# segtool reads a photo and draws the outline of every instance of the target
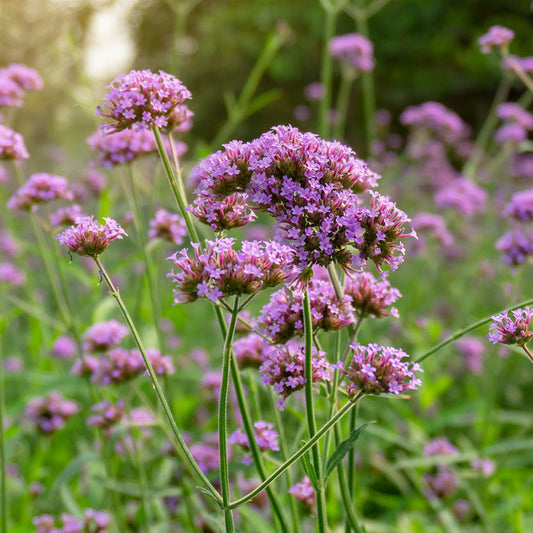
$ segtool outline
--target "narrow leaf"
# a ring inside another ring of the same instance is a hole
[[[315,471],[310,461],[309,456],[309,452],[302,456],[302,460],[305,472],[309,479],[313,487],[317,490],[318,488],[318,482]],[[300,441],[299,448],[305,445],[305,441]]]
[[[355,444],[361,433],[368,425],[368,423],[353,430],[347,438],[341,442],[338,446],[334,451],[328,460],[325,471],[325,479],[327,479],[339,464],[345,456]]]

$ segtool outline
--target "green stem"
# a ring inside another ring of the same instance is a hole
[[[332,418],[321,427],[311,439],[304,444],[288,459],[281,465],[256,488],[247,495],[229,504],[231,509],[238,508],[252,499],[277,479],[289,468],[311,449],[333,426],[343,418],[345,414],[351,410],[355,404],[354,402],[347,402]]]
[[[345,138],[346,130],[346,123],[348,110],[348,106],[351,88],[354,78],[343,72],[341,79],[337,101],[337,109],[338,119],[334,129],[334,136],[336,140],[340,141]]]
[[[181,167],[178,156],[176,151],[173,137],[172,132],[168,132],[168,138],[172,156],[177,176],[177,182],[186,208],[188,204],[186,193],[185,186],[182,174]]]
[[[230,377],[230,370],[231,364],[234,359],[232,356],[232,346],[239,306],[239,298],[235,297],[233,310],[231,316],[231,321],[226,333],[223,355],[223,366],[218,408],[218,429],[220,460],[220,476],[222,500],[226,529],[226,533],[230,533],[235,531],[232,512],[228,507],[230,500],[229,475],[228,467],[227,446],[227,423],[228,393]]]
[[[349,526],[357,533],[362,533],[362,529],[359,525],[357,517],[354,510],[354,505],[350,493],[349,485],[346,479],[345,471],[342,462],[341,462],[337,468],[339,487],[347,521]],[[340,427],[336,426],[334,430],[336,445],[338,446],[342,440],[341,435]]]
[[[244,427],[248,440],[255,467],[259,474],[261,480],[265,480],[266,474],[256,439],[246,401],[238,366],[236,359],[232,355],[231,360],[231,375],[235,388],[238,404]],[[274,493],[270,487],[266,487],[266,492],[272,507],[273,513],[284,532],[288,531],[287,525],[282,513],[281,507]],[[220,308],[214,305],[221,333],[225,339],[227,336],[227,330],[224,318]]]
[[[157,397],[162,406],[163,410],[179,449],[186,459],[186,463],[196,474],[209,493],[218,504],[222,505],[222,498],[202,471],[192,456],[187,446],[175,421],[170,408],[151,364],[147,356],[146,351],[135,326],[118,290],[114,285],[103,265],[98,257],[93,257],[110,291],[110,295],[115,299],[120,309],[146,365],[149,374]]]
[[[145,265],[153,319],[160,350],[164,353],[166,346],[163,334],[160,325],[162,313],[157,286],[156,276],[154,272],[154,266],[147,248],[147,229],[144,222],[144,218],[134,178],[132,164],[127,164],[128,170],[129,192],[128,196],[130,201],[131,207],[134,213],[134,220]]]
[[[496,113],[497,106],[506,100],[512,85],[512,76],[504,75],[495,94],[490,110],[475,142],[471,155],[463,167],[463,173],[471,179],[474,179],[476,171],[484,155],[488,143],[495,128],[498,123],[499,119]]]
[[[178,204],[180,212],[185,221],[191,240],[197,242],[198,240],[198,236],[189,213],[186,209],[186,204],[185,200],[182,196],[180,187],[178,184],[176,176],[173,170],[167,153],[164,147],[159,129],[153,126],[152,130],[155,137],[160,157],[164,167],[165,172],[173,194]]]
[[[316,424],[314,411],[312,387],[313,383],[312,358],[313,333],[312,329],[311,310],[308,290],[306,289],[304,296],[303,309],[305,344],[305,363],[304,367],[305,385],[305,394],[306,414],[309,437],[311,439],[316,435]],[[327,517],[325,501],[325,489],[323,485],[322,474],[322,464],[320,460],[320,452],[318,444],[312,451],[312,455],[318,486],[316,487],[317,509],[317,531],[320,533],[326,533],[327,529]]]
[[[415,362],[420,363],[449,344],[466,334],[474,330],[491,322],[493,315],[504,313],[511,311],[533,304],[533,299],[530,299],[521,303],[494,313],[476,322],[465,328],[459,330],[449,337],[426,352],[418,358]]]
[[[329,133],[328,114],[331,107],[332,95],[332,89],[333,69],[332,58],[329,51],[329,42],[334,35],[337,15],[337,10],[332,7],[327,7],[323,4],[325,11],[325,20],[323,34],[323,41],[321,65],[321,74],[320,76],[324,91],[323,97],[320,102],[320,112],[319,133],[322,138],[329,138]]]
[[[524,351],[528,357],[531,361],[532,363],[533,361],[533,355],[529,349],[524,345],[521,346]]]
[[[2,339],[4,327],[4,320],[0,312],[0,519],[1,533],[7,533],[7,503],[6,499],[7,495],[6,484],[6,461],[4,435],[4,416],[5,404],[4,399],[5,395],[4,366],[4,362],[2,346]],[[3,295],[1,295],[1,302],[4,301]]]
[[[375,92],[373,71],[369,71],[362,74],[362,91],[364,118],[365,122],[366,146],[367,155],[371,155],[371,148],[374,137],[375,125],[375,109],[376,105],[375,100]],[[368,39],[370,39],[369,34],[367,13],[364,11],[364,15],[356,18],[356,26],[359,33],[360,33]]]

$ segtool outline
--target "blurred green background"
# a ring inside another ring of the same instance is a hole
[[[107,84],[117,75],[132,68],[162,69],[178,75],[193,92],[191,107],[196,115],[194,129],[189,138],[193,146],[212,142],[227,116],[223,98],[238,94],[270,35],[282,32],[284,43],[259,83],[258,94],[277,89],[271,96],[276,99],[238,126],[233,137],[250,139],[278,123],[297,123],[293,116],[293,107],[304,102],[303,90],[306,85],[319,79],[323,40],[324,12],[319,1],[241,0],[3,0],[0,12],[0,65],[21,61],[39,70],[47,83],[44,94],[28,98],[24,109],[17,115],[15,127],[24,132],[29,144],[32,138],[46,138],[49,145],[60,145],[74,152],[97,125],[93,115]],[[510,51],[521,56],[533,53],[532,15],[529,0],[392,0],[368,22],[370,35],[375,47],[376,64],[375,77],[377,107],[389,108],[395,117],[408,105],[427,100],[437,100],[454,109],[476,129],[484,118],[501,74],[497,56],[482,56],[475,41],[493,24],[503,24],[517,32]],[[357,85],[351,101],[348,140],[356,149],[361,142],[361,117]],[[337,19],[336,34],[356,31],[355,20],[344,11]],[[358,2],[346,2],[347,10]],[[31,146],[34,157],[40,148]]]

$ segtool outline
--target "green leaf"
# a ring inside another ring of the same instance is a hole
[[[95,452],[89,452],[78,456],[66,466],[62,473],[57,477],[53,486],[51,490],[56,490],[65,484],[79,472],[86,464],[99,459],[99,454]]]
[[[361,433],[368,425],[367,423],[353,430],[347,438],[341,442],[332,454],[328,460],[325,471],[325,480],[329,479],[328,478],[345,456],[355,444]]]
[[[309,456],[309,452],[302,456],[302,460],[305,472],[309,479],[313,487],[317,490],[318,488],[318,481],[316,475],[315,470],[311,464]],[[304,441],[300,441],[299,448],[303,447],[307,443]]]

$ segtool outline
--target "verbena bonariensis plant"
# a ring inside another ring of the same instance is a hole
[[[42,253],[63,319],[60,330],[71,330],[55,339],[51,354],[59,360],[75,357],[71,373],[87,382],[93,405],[87,424],[98,429],[102,452],[131,458],[139,486],[122,488],[139,500],[137,517],[124,516],[113,478],[120,473],[111,459],[103,486],[112,493],[114,516],[90,509],[58,520],[45,513],[33,519],[38,531],[108,531],[114,521],[118,531],[155,525],[159,512],[153,500],[164,501],[169,513],[188,513],[190,530],[220,529],[233,532],[250,519],[246,504],[270,509],[266,528],[297,533],[306,529],[301,523],[302,510],[314,519],[317,530],[324,533],[344,521],[347,531],[364,531],[354,482],[357,459],[353,446],[366,425],[357,425],[356,408],[365,397],[404,398],[421,386],[419,363],[460,337],[469,368],[480,371],[480,346],[464,335],[492,320],[490,342],[517,346],[529,356],[531,301],[462,329],[412,362],[404,349],[388,345],[370,324],[386,317],[398,317],[399,290],[391,285],[388,272],[399,269],[416,228],[428,238],[415,251],[420,254],[436,240],[450,251],[456,242],[443,217],[425,212],[410,219],[389,197],[377,191],[379,176],[346,145],[287,125],[276,126],[250,142],[232,141],[194,167],[195,198],[189,207],[178,161],[184,150],[170,138],[170,132],[186,130],[192,114],[184,104],[192,95],[173,75],[133,70],[113,82],[98,115],[111,121],[90,142],[102,167],[113,168],[158,151],[181,214],[159,209],[147,228],[141,198],[130,201],[147,280],[155,263],[147,252],[157,245],[147,237],[182,246],[188,233],[190,244],[171,255],[175,305],[206,301],[213,307],[224,342],[218,368],[213,371],[200,352],[189,358],[205,377],[194,386],[201,407],[218,405],[215,434],[203,408],[197,417],[207,425],[200,440],[176,406],[189,400],[168,376],[187,367],[184,358],[170,358],[168,324],[156,319],[146,338],[159,337],[159,349],[146,349],[137,326],[144,316],[136,310],[131,314],[101,258],[109,248],[119,250],[127,233],[116,220],[81,215],[88,208],[73,204],[42,218],[49,202],[77,199],[80,193],[61,176],[37,173],[12,196],[9,207],[29,214],[37,232],[70,223],[56,238],[70,252],[92,260],[120,309],[127,328],[114,320],[99,321],[81,334],[61,271],[44,245]],[[460,158],[468,151],[468,129],[460,117],[437,102],[407,108],[400,121],[410,130],[406,157],[438,207],[453,209],[471,221],[484,212],[490,199],[475,177],[476,157],[468,158],[462,173],[448,159],[450,151]],[[462,483],[452,463],[461,459],[460,449],[441,437],[424,446],[420,490],[436,510],[446,503],[457,518],[468,514],[468,501],[459,497]],[[30,400],[24,413],[40,433],[50,435],[79,419],[78,405],[57,392]],[[372,45],[363,35],[348,35],[331,41],[331,56],[342,62],[345,79],[369,75],[374,65]],[[497,145],[517,153],[533,125],[530,113],[509,101],[496,108],[495,116],[504,123],[493,138]],[[153,459],[154,428],[160,424],[171,443],[164,450],[166,458],[178,456],[180,467],[178,482],[170,481],[161,493],[150,485],[158,481],[146,467]],[[25,287],[27,277],[13,263],[17,251],[4,236],[0,246],[9,261],[0,263],[0,287],[15,291]],[[533,251],[527,233],[516,231],[498,245],[509,264],[520,266]],[[3,83],[6,105],[19,106],[24,90],[39,87],[38,79],[21,70]],[[507,54],[512,33],[499,27],[480,42],[484,49],[501,48],[510,67],[522,78],[527,66]],[[502,213],[515,225],[532,221],[530,190],[515,193]],[[227,233],[270,217],[274,225],[274,240],[246,241]],[[28,158],[22,138],[11,130],[0,131],[1,158],[9,161]],[[150,405],[139,385],[146,373],[161,406],[155,412],[130,406],[133,394]],[[230,444],[245,450],[243,462],[257,477],[252,484],[237,473]],[[472,458],[471,469],[490,476],[495,467],[487,458]],[[88,181],[96,197],[106,186],[99,175]],[[254,307],[262,292],[274,289],[263,308]],[[138,184],[132,173],[126,191],[135,196]],[[6,521],[5,486],[2,482],[2,519]],[[342,498],[343,510],[325,505]],[[17,361],[10,361],[5,371],[17,372]],[[289,471],[297,462],[306,476]],[[162,305],[154,300],[151,311],[159,313]],[[201,233],[190,215],[206,226]],[[389,149],[399,145],[395,139],[387,139]],[[386,160],[372,155],[386,171]],[[158,290],[155,275],[148,291]],[[137,348],[124,346],[132,337]],[[228,438],[228,425],[238,427]],[[6,471],[2,441],[2,470]],[[143,461],[144,447],[151,457]]]

